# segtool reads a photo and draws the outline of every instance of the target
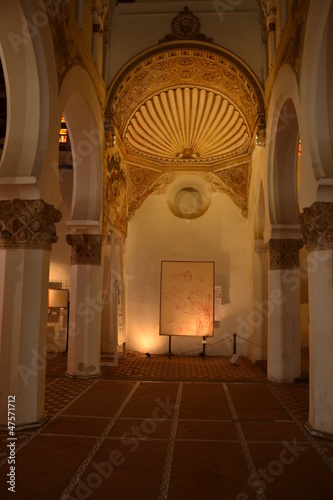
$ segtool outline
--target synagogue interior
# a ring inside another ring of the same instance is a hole
[[[0,498],[36,498],[197,499],[302,499],[330,498],[333,492],[333,63],[333,1],[325,0],[190,0],[186,3],[175,0],[0,0]]]

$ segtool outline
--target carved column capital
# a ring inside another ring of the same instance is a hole
[[[85,234],[69,234],[65,237],[67,242],[71,247],[71,264],[73,265],[78,264],[101,265],[101,251],[102,237],[101,235]]]
[[[315,202],[312,206],[304,209],[303,213],[299,216],[303,238],[306,244],[307,252],[322,250],[333,250],[333,203],[329,202]]]
[[[304,243],[302,239],[271,239],[268,244],[270,259],[270,270],[291,269],[299,268],[300,263],[299,260],[299,250],[303,247]]]
[[[62,216],[61,212],[40,199],[36,200],[27,200],[16,199],[12,200],[0,200],[0,249],[10,248],[17,249],[41,249],[50,250],[52,244],[58,240],[56,233],[55,223],[59,222]]]

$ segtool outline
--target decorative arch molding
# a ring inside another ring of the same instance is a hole
[[[119,132],[122,136],[131,118],[137,110],[139,106],[156,95],[176,87],[187,88],[196,87],[224,95],[229,101],[233,102],[247,122],[252,135],[260,120],[264,121],[265,112],[263,94],[261,85],[256,76],[244,62],[234,54],[214,44],[190,40],[173,42],[155,46],[139,54],[126,64],[117,74],[108,92],[106,111],[106,117],[112,117]]]
[[[127,63],[117,74],[108,92],[105,116],[105,126],[106,142],[111,144],[113,134],[119,139],[119,144],[129,169],[130,184],[133,171],[154,172],[156,177],[175,172],[188,171],[214,174],[214,179],[242,210],[243,215],[247,216],[248,181],[250,177],[250,156],[257,130],[265,128],[265,114],[263,90],[256,76],[242,60],[230,52],[212,43],[194,40],[180,40],[155,46],[139,54]],[[140,176],[147,179],[135,188],[136,196],[130,201],[131,215],[152,191],[150,175]]]
[[[60,125],[61,113],[65,115],[71,143],[74,169],[72,205],[70,219],[67,223],[72,229],[77,229],[86,233],[98,233],[101,216],[103,185],[103,161],[104,129],[102,116],[98,98],[93,83],[85,70],[77,65],[68,72],[62,83],[59,96],[59,108],[58,121]]]
[[[270,101],[268,112],[267,131],[267,184],[269,219],[271,226],[298,225],[299,206],[297,188],[297,153],[300,134],[300,102],[297,82],[294,74],[289,65],[285,64],[280,70],[277,77]]]
[[[304,51],[304,60],[301,85],[301,97],[304,104],[305,121],[308,134],[311,160],[315,177],[318,183],[316,198],[311,201],[331,201],[333,192],[333,64],[331,55],[333,44],[333,1],[320,0],[316,2],[310,2],[309,12],[307,24]]]
[[[13,0],[7,4],[0,17],[0,55],[4,73],[7,92],[7,125],[3,151],[0,162],[0,178],[2,183],[13,184],[19,182],[21,186],[19,196],[35,198],[41,196],[35,182],[40,175],[45,159],[52,118],[51,101],[52,95],[56,101],[57,88],[52,47],[52,41],[49,28],[46,21],[42,29],[38,29],[38,36],[30,36],[25,20],[34,26],[35,2],[31,1],[23,2]],[[21,188],[25,185],[26,189]]]

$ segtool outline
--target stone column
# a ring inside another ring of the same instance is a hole
[[[60,221],[61,213],[52,206],[47,204],[42,200],[15,200],[0,200],[0,426],[7,429],[7,404],[9,395],[15,396],[16,429],[40,425],[44,418],[44,408],[47,324],[49,267],[51,244],[57,241],[55,223]]]
[[[263,239],[256,239],[254,246],[254,250],[252,258],[252,267],[253,271],[252,282],[252,291],[250,317],[249,315],[251,330],[251,342],[249,345],[249,356],[252,362],[259,360],[263,360],[267,359],[267,348],[268,312],[268,263],[267,248]]]
[[[309,384],[310,388],[309,401],[309,430],[316,435],[323,435],[328,434],[333,436],[333,422],[332,418],[333,412],[333,203],[325,202],[316,202],[309,208],[305,208],[300,217],[302,233],[306,244],[308,259],[309,321],[309,347],[310,357]]]
[[[71,246],[71,267],[69,332],[68,345],[68,355],[67,374],[74,377],[95,377],[100,375],[100,319],[103,306],[103,291],[101,287],[101,251],[102,235],[70,234],[66,238],[67,243]]]
[[[293,382],[300,373],[300,286],[299,263],[299,250],[303,245],[303,241],[298,239],[270,239],[269,244],[270,263],[268,275],[269,301],[268,306],[268,359],[267,374],[268,380],[278,382]]]

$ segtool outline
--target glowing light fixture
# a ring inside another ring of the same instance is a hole
[[[59,139],[59,143],[63,144],[66,143],[67,143],[68,138],[67,127],[64,116],[62,116],[60,130]]]

